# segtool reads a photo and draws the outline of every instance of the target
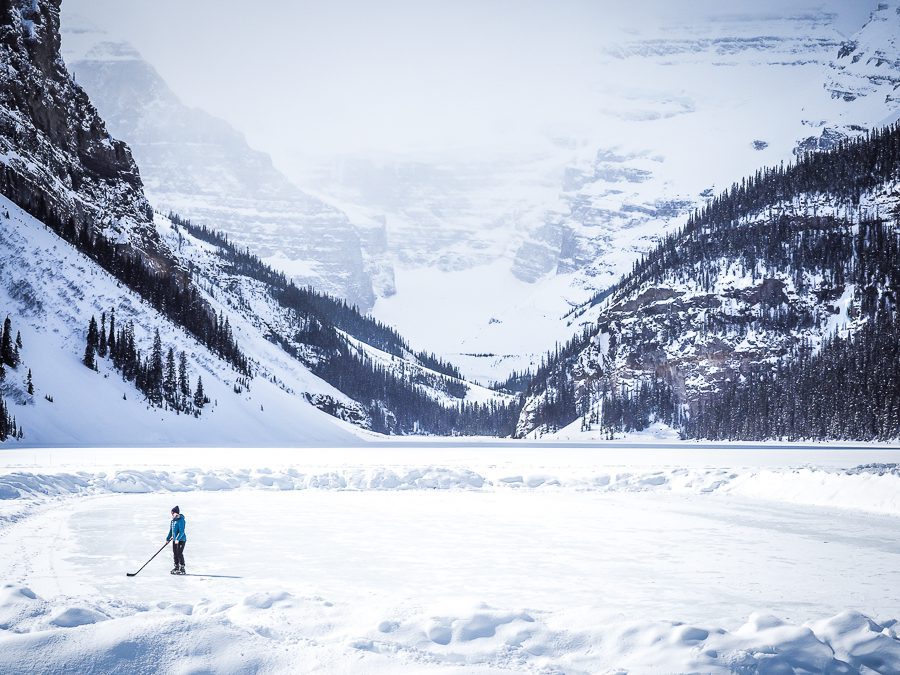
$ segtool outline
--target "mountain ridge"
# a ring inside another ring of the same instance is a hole
[[[243,135],[228,123],[200,109],[186,106],[154,69],[130,43],[115,40],[74,16],[62,29],[62,54],[80,84],[85,88],[115,135],[127,141],[143,170],[145,189],[154,206],[164,212],[172,210],[229,234],[235,240],[253,247],[263,258],[273,262],[279,257],[282,269],[302,285],[311,284],[328,293],[342,297],[366,311],[374,301],[370,264],[363,256],[361,237],[372,241],[367,227],[357,228],[343,212],[298,188],[274,167],[270,155],[251,148]]]
[[[895,125],[837,145],[833,150],[806,154],[793,165],[765,169],[731,187],[693,215],[679,232],[668,235],[598,302],[599,318],[564,346],[547,356],[531,383],[516,434],[555,432],[580,420],[580,433],[610,435],[662,420],[687,434],[716,438],[758,440],[765,437],[759,427],[731,424],[725,395],[752,397],[754,382],[769,389],[772,408],[779,400],[769,378],[786,368],[797,377],[797,363],[814,370],[819,350],[852,358],[868,344],[877,345],[868,373],[898,373],[898,355],[871,337],[871,327],[896,334],[900,283],[900,230],[897,226],[900,188],[900,126]],[[853,388],[855,380],[843,380],[844,390],[858,392],[851,410],[861,405],[878,411],[879,426],[829,426],[845,438],[895,438],[900,432],[900,378],[887,374],[882,387]],[[788,434],[810,433],[818,425],[792,426],[779,419],[769,426]],[[807,388],[799,405],[815,411],[816,388]],[[757,392],[754,404],[764,408],[767,399]],[[828,413],[839,420],[844,412],[830,409]],[[854,339],[860,333],[868,343]],[[805,413],[792,412],[801,421]]]

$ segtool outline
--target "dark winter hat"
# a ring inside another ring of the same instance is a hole
[[[175,505],[171,510],[171,512],[175,513],[180,514],[179,506]]]

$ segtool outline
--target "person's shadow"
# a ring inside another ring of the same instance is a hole
[[[244,577],[238,576],[209,574],[208,574],[185,573],[185,574],[180,576],[191,576],[213,578],[241,579]]]

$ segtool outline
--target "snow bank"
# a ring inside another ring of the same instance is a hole
[[[0,594],[1,633],[0,672],[11,673],[33,672],[63,665],[75,672],[245,672],[290,670],[367,663],[371,672],[410,669],[420,671],[457,666],[474,673],[503,669],[577,673],[620,670],[643,672],[900,673],[900,640],[896,621],[879,622],[853,611],[805,624],[793,624],[770,615],[754,614],[736,630],[666,621],[579,623],[578,618],[478,605],[448,609],[410,611],[380,620],[369,615],[350,622],[354,607],[338,607],[320,597],[297,597],[278,589],[248,595],[242,603],[222,604],[205,600],[194,605],[175,605],[163,602],[156,606],[74,607],[61,610],[26,588],[7,584]],[[342,624],[345,634],[335,633],[335,623]],[[272,648],[293,643],[298,649]]]
[[[513,490],[643,491],[658,490],[691,494],[723,494],[778,502],[858,510],[900,516],[900,464],[869,464],[846,469],[815,467],[772,469],[688,468],[615,468],[585,476],[574,473],[556,475],[540,472],[510,474],[495,466],[477,471],[461,467],[336,467],[317,472],[302,471],[294,467],[278,469],[206,469],[150,470],[124,469],[113,472],[37,473],[17,471],[0,475],[0,502],[21,499],[32,500],[55,496],[124,493],[215,491],[242,489],[279,490],[478,490],[482,491]]]
[[[425,615],[413,616],[403,623],[388,622],[352,645],[357,649],[389,654],[404,652],[416,661],[521,669],[527,665],[550,672],[594,672],[598,669],[622,669],[643,672],[697,672],[712,673],[761,672],[856,673],[863,667],[879,673],[897,672],[900,667],[900,642],[895,621],[879,624],[859,613],[847,612],[820,621],[796,625],[768,615],[752,614],[744,625],[732,632],[720,627],[686,625],[676,622],[652,622],[597,625],[575,631],[554,629],[550,617],[547,622],[522,611],[501,611],[482,605],[463,615],[432,617]]]
[[[14,472],[0,476],[0,500],[9,500],[55,496],[112,493],[133,493],[211,491],[232,490],[242,488],[284,490],[320,489],[331,490],[417,490],[480,489],[489,483],[484,477],[470,470],[440,467],[428,467],[396,471],[389,469],[329,471],[322,473],[303,473],[291,468],[281,472],[274,472],[270,469],[244,470],[221,469],[215,470],[187,469],[175,471],[137,470],[120,470],[110,476],[103,472],[90,474],[85,472],[53,474],[38,474],[26,472]]]
[[[830,471],[814,468],[803,468],[786,471],[761,470],[737,479],[726,489],[732,494],[762,499],[808,505],[859,509],[871,512],[900,515],[900,464],[869,464],[842,471]]]
[[[55,604],[37,596],[27,588],[7,584],[0,593],[0,618],[14,614],[18,620],[0,626],[0,671],[11,674],[16,673],[53,672],[138,673],[257,672],[263,660],[257,655],[265,647],[242,627],[234,626],[222,615],[210,611],[197,620],[187,620],[183,614],[167,606],[154,608],[122,605],[112,608],[112,618],[105,609],[80,606],[59,609]]]

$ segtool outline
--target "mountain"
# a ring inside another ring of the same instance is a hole
[[[643,258],[614,287],[591,301],[599,316],[576,337],[547,356],[529,386],[516,434],[557,433],[610,435],[662,422],[691,437],[755,440],[774,438],[894,439],[900,436],[900,211],[900,125],[892,125],[820,152],[804,154],[796,163],[758,171],[715,198]]]
[[[294,168],[291,177],[317,196],[301,193],[223,122],[181,104],[156,72],[130,46],[71,21],[62,46],[79,82],[89,90],[116,133],[134,146],[154,205],[224,231],[296,280],[347,299],[398,330],[418,349],[426,347],[459,365],[467,376],[487,383],[536,366],[546,345],[566,341],[576,323],[593,318],[576,314],[587,299],[609,287],[663,236],[681,224],[723,186],[763,165],[790,160],[799,152],[823,148],[889,121],[896,107],[891,95],[894,5],[881,4],[856,34],[843,32],[860,18],[839,3],[826,3],[818,9],[789,14],[717,12],[704,21],[671,19],[660,27],[642,26],[622,41],[598,43],[579,100],[559,101],[559,107],[590,110],[587,121],[570,126],[548,124],[532,141],[509,147],[339,157]]]
[[[588,109],[591,115],[583,124],[560,128],[549,125],[538,140],[518,148],[474,149],[401,156],[349,156],[308,168],[303,180],[319,193],[384,219],[388,244],[384,256],[394,270],[396,294],[377,298],[373,313],[417,343],[427,344],[461,366],[465,373],[488,381],[537,364],[546,345],[566,341],[576,326],[571,312],[594,294],[609,288],[667,233],[680,227],[694,209],[705,205],[719,190],[764,165],[793,159],[797,152],[830,147],[836,140],[859,134],[890,121],[898,106],[887,94],[892,85],[891,61],[871,54],[889,55],[896,28],[878,17],[896,18],[894,5],[878,10],[856,36],[845,31],[857,17],[839,20],[847,5],[826,2],[821,9],[792,13],[722,11],[706,20],[670,20],[660,27],[642,26],[619,42],[599,42],[579,99],[557,101],[560,109]],[[847,45],[854,40],[869,55],[852,64]],[[836,88],[858,91],[853,101],[834,95]],[[855,70],[860,82],[836,86]]]
[[[61,50],[69,70],[91,98],[112,134],[128,143],[141,169],[148,198],[160,211],[174,211],[227,233],[235,241],[252,248],[263,258],[277,265],[297,282],[343,298],[367,311],[374,303],[372,253],[377,253],[378,227],[367,221],[364,227],[356,227],[343,212],[298,189],[273,166],[270,156],[250,148],[243,136],[223,120],[183,104],[149,63],[128,43],[114,40],[75,17],[66,17]]]
[[[611,238],[626,250],[607,253],[628,272],[613,283],[581,287],[593,295],[571,302],[551,333],[572,332],[530,372],[517,372],[496,391],[469,382],[459,368],[344,300],[301,284],[216,228],[189,218],[150,210],[137,165],[127,145],[115,139],[60,57],[58,1],[4,0],[0,7],[0,311],[6,317],[0,335],[0,437],[42,444],[347,444],[369,434],[585,435],[596,438],[661,423],[688,437],[896,439],[900,422],[898,303],[900,299],[900,235],[896,224],[900,181],[900,125],[871,130],[821,125],[820,141],[832,129],[831,149],[799,147],[796,162],[758,170],[682,218],[672,215],[665,234],[642,256],[623,245],[664,217],[658,211]],[[456,303],[489,312],[495,298],[541,284],[529,301],[535,307],[591,268],[575,265],[566,272],[491,288],[492,252],[469,269],[465,247],[419,277],[416,296],[431,313],[453,319]],[[609,152],[595,154],[584,170],[562,172],[569,193],[589,192],[605,182],[643,185],[656,157]],[[540,314],[534,329],[525,304],[512,313],[519,322],[518,348],[546,337]],[[792,45],[792,41],[745,40],[719,57],[738,54],[754,67],[767,44]],[[508,367],[523,361],[524,349],[503,353],[471,353],[470,370],[487,361]],[[841,109],[869,100],[876,111],[889,102],[871,93],[853,98],[824,96]],[[442,173],[423,167],[394,186],[439,182]],[[446,296],[430,293],[437,274],[468,283]],[[482,169],[483,189],[518,176],[510,159],[508,176]],[[482,232],[484,252],[503,240],[505,223]],[[668,45],[665,54],[694,54],[709,77],[708,56]],[[576,217],[588,224],[598,204],[593,200]],[[604,265],[600,250],[585,256],[584,265]],[[424,257],[429,246],[411,237],[410,249]],[[487,326],[504,326],[502,311],[493,312]],[[360,208],[360,218],[378,222],[378,213]],[[477,209],[468,224],[470,235],[478,229]]]
[[[59,53],[59,2],[26,0],[0,5],[0,71],[4,79],[0,107],[0,178],[0,309],[6,317],[0,341],[0,437],[23,436],[29,444],[144,444],[279,445],[356,443],[364,429],[379,433],[511,434],[519,405],[516,398],[467,383],[454,367],[431,354],[413,350],[397,332],[360,313],[346,301],[297,284],[222,233],[180,217],[152,212],[144,195],[140,174],[127,145],[112,138],[86,94],[68,73]]]
[[[252,408],[260,399],[284,409],[286,397],[263,384],[260,397],[253,404],[226,399],[226,388],[249,373],[249,362],[222,318],[222,307],[196,286],[155,226],[154,215],[144,195],[139,171],[126,144],[113,139],[85,93],[71,79],[59,54],[59,2],[0,2],[0,121],[0,260],[0,308],[17,337],[14,355],[3,349],[0,388],[28,442],[41,444],[108,443],[206,442],[205,437],[228,443],[275,438],[264,419],[253,420]],[[189,354],[191,388],[200,374],[206,376],[206,390],[214,402],[201,421],[150,405],[131,378],[123,382],[104,358],[94,371],[81,364],[88,359],[84,335],[92,314],[114,311],[146,353],[155,331],[161,332],[167,345]],[[310,408],[295,413],[309,421],[309,439],[350,442],[353,435],[334,426],[325,416]],[[221,431],[207,437],[212,423]]]
[[[24,435],[22,441],[28,445],[63,446],[250,445],[359,444],[360,438],[349,426],[338,426],[328,415],[303,402],[294,392],[313,391],[350,403],[346,397],[280,356],[273,347],[266,352],[264,340],[254,346],[255,358],[268,365],[258,370],[277,382],[258,376],[249,379],[250,386],[238,395],[235,389],[242,377],[213,350],[188,335],[182,327],[170,321],[91,260],[68,245],[42,223],[0,195],[0,313],[11,318],[12,332],[22,335],[17,366],[5,365],[0,394]],[[198,414],[177,412],[166,404],[158,406],[109,358],[96,357],[96,370],[86,368],[82,361],[86,346],[86,332],[92,315],[99,324],[105,312],[104,331],[113,313],[118,326],[131,328],[138,350],[150,357],[155,331],[159,331],[163,347],[185,352],[191,395],[195,392],[199,376],[209,402]],[[232,316],[232,327],[245,346],[254,338],[252,328]],[[227,307],[210,300],[214,311],[226,311]],[[28,392],[27,381],[31,381],[33,394]]]
[[[831,65],[832,69],[826,88],[834,100],[856,104],[845,109],[855,111],[865,104],[878,110],[884,105],[895,111],[900,101],[896,92],[900,77],[900,4],[880,2],[863,27],[849,39],[844,41]],[[852,117],[845,112],[845,123],[854,124]]]
[[[59,55],[58,8],[44,4],[4,0],[0,7],[4,20],[0,30],[0,47],[5,68],[0,75],[0,105],[4,113],[0,121],[0,149],[3,167],[0,176],[0,190],[17,202],[79,228],[89,227],[122,245],[139,249],[151,255],[159,251],[159,243],[151,225],[153,213],[143,193],[140,175],[128,147],[112,138],[85,93],[73,85]]]

